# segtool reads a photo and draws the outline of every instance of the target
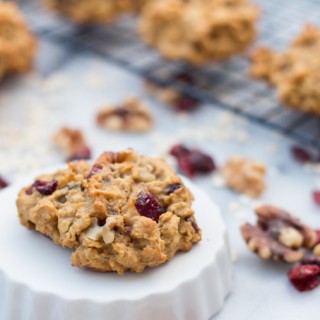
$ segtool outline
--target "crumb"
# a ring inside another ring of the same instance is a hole
[[[153,122],[153,118],[149,109],[140,100],[136,99],[131,99],[116,107],[108,107],[101,109],[98,113],[96,117],[96,123],[101,127],[109,130],[118,131],[141,132],[147,131],[151,129]]]
[[[54,144],[61,149],[64,153],[67,161],[70,161],[84,159],[91,159],[91,151],[86,142],[84,136],[80,130],[73,129],[66,127],[62,127],[52,138]]]
[[[264,192],[265,188],[265,181],[266,167],[262,164],[256,161],[245,159],[238,157],[231,157],[227,162],[222,169],[222,173],[225,179],[228,186],[238,192],[243,193],[247,195],[252,197],[256,197],[260,195]]]

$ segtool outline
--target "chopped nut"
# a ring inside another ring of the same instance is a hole
[[[70,161],[84,159],[91,159],[91,151],[87,144],[83,135],[81,131],[72,129],[67,127],[62,127],[52,138],[52,139],[56,146],[62,149],[65,154],[67,161]]]
[[[98,226],[99,225],[94,225],[94,226],[88,229],[85,234],[87,238],[91,239],[92,240],[97,241],[101,238],[102,234],[102,227]]]
[[[286,246],[290,248],[300,248],[302,245],[303,241],[303,237],[300,232],[299,232],[295,229],[291,227],[287,227],[280,230],[279,241]]]
[[[256,253],[263,259],[268,259],[272,258],[277,261],[278,260],[283,260],[289,263],[300,261],[304,255],[303,251],[290,249],[273,238],[272,233],[264,231],[258,226],[254,226],[249,224],[246,224],[241,227],[242,236],[247,243],[251,251]]]
[[[256,213],[258,217],[258,222],[256,226],[250,224],[246,224],[241,227],[242,235],[251,251],[256,252],[261,258],[266,259],[282,260],[289,263],[300,261],[304,257],[304,253],[300,248],[311,248],[316,244],[317,238],[316,232],[310,228],[304,225],[297,219],[291,216],[285,211],[275,207],[269,206],[263,206],[256,209]]]
[[[296,230],[303,238],[301,246],[307,248],[313,248],[317,241],[317,235],[316,231],[305,225],[301,223],[299,219],[293,217],[287,212],[279,208],[271,206],[262,206],[256,209],[256,213],[258,217],[258,225],[264,230],[270,230],[274,234],[280,235],[280,230],[290,227]]]
[[[153,123],[153,119],[151,114],[147,107],[143,104],[137,99],[133,99],[126,102],[120,106],[111,108],[109,107],[103,109],[98,112],[96,119],[97,124],[101,127],[111,130],[116,131],[120,131],[141,132],[146,131],[150,129]]]
[[[105,228],[104,227],[102,233],[102,237],[103,239],[105,244],[109,244],[113,242],[115,238],[115,234],[114,231],[108,230]]]
[[[99,241],[102,238],[105,244],[109,244],[113,242],[115,238],[115,232],[111,229],[115,227],[117,223],[117,219],[113,217],[109,217],[108,219],[107,217],[105,224],[103,225],[100,220],[95,219],[95,220],[92,227],[88,229],[86,233],[85,232],[86,237],[90,239],[95,241]]]
[[[320,257],[320,244],[317,244],[313,249],[313,254],[318,257]]]
[[[231,157],[224,166],[222,172],[228,186],[233,189],[239,192],[244,193],[250,196],[255,197],[261,195],[265,189],[265,182],[264,180],[266,172],[266,169],[264,165],[258,162],[251,160],[247,159],[243,159],[239,157]]]

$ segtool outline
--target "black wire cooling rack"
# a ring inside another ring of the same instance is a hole
[[[63,59],[68,60],[81,49],[90,49],[96,53],[124,67],[160,84],[174,87],[181,91],[218,107],[229,110],[250,120],[288,135],[304,144],[320,149],[320,118],[314,117],[285,108],[279,104],[274,90],[263,83],[252,79],[248,75],[249,60],[246,55],[241,55],[224,62],[214,64],[199,68],[180,62],[172,62],[163,58],[154,50],[145,46],[136,31],[137,18],[133,17],[122,18],[116,22],[106,26],[85,27],[75,26],[43,10],[38,2],[26,1],[20,1],[22,8],[25,12],[32,29],[44,39],[55,42],[67,49]],[[259,37],[254,46],[266,46],[281,50],[300,32],[306,23],[313,23],[320,26],[320,0],[254,0],[262,9],[262,15],[259,25]],[[180,74],[187,74],[192,80],[187,83],[178,79]],[[50,67],[54,69],[61,65],[61,61],[56,65]]]

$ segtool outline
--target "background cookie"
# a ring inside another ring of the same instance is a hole
[[[212,0],[208,1],[200,0],[192,0],[187,2],[180,0],[157,0],[147,4],[142,13],[140,25],[141,34],[146,43],[155,47],[166,57],[172,59],[180,59],[189,61],[196,64],[225,59],[244,50],[253,40],[256,36],[255,23],[259,15],[259,9],[245,0]]]
[[[70,0],[66,1],[56,0],[43,0],[47,5],[51,9],[56,11],[74,21],[80,23],[101,23],[108,22],[114,19],[124,12],[134,12],[141,9],[147,0],[78,0]]]
[[[29,30],[16,5],[12,3],[8,3],[0,2],[0,79],[5,75],[10,73],[23,72],[29,70],[32,66],[36,48],[36,41],[34,35]]]
[[[314,26],[308,25],[299,36],[295,39],[286,52],[282,53],[277,53],[265,48],[261,48],[255,51],[252,56],[251,75],[256,78],[265,80],[277,89],[280,100],[288,106],[303,112],[311,113],[316,115],[320,115],[320,89],[319,85],[320,81],[320,29]]]

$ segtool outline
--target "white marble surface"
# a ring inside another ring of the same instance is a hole
[[[106,149],[117,150],[129,147],[150,155],[165,155],[169,147],[175,142],[181,142],[201,148],[214,156],[219,166],[231,155],[243,155],[263,162],[268,166],[267,191],[259,201],[280,206],[291,211],[315,228],[320,228],[320,209],[315,206],[311,199],[311,190],[319,187],[320,175],[313,170],[309,172],[304,167],[292,160],[290,153],[291,140],[220,110],[211,105],[203,105],[199,110],[187,117],[179,116],[167,107],[151,99],[145,91],[140,78],[107,63],[99,58],[83,53],[65,65],[55,74],[46,79],[33,75],[12,79],[3,84],[0,89],[0,172],[12,181],[38,167],[50,166],[63,161],[63,156],[51,146],[50,137],[62,124],[82,129],[92,147],[95,158]],[[260,260],[249,252],[240,236],[239,225],[246,221],[254,221],[252,206],[256,205],[246,198],[224,188],[217,188],[210,177],[198,177],[193,181],[205,190],[214,201],[221,207],[231,241],[231,246],[237,257],[234,270],[234,284],[232,293],[227,300],[224,309],[213,319],[218,320],[274,319],[281,320],[319,319],[320,288],[308,293],[298,293],[288,282],[286,274],[288,266]],[[153,130],[146,134],[117,134],[104,131],[96,127],[94,120],[96,111],[103,105],[120,102],[129,97],[139,97],[149,105],[156,120]]]

